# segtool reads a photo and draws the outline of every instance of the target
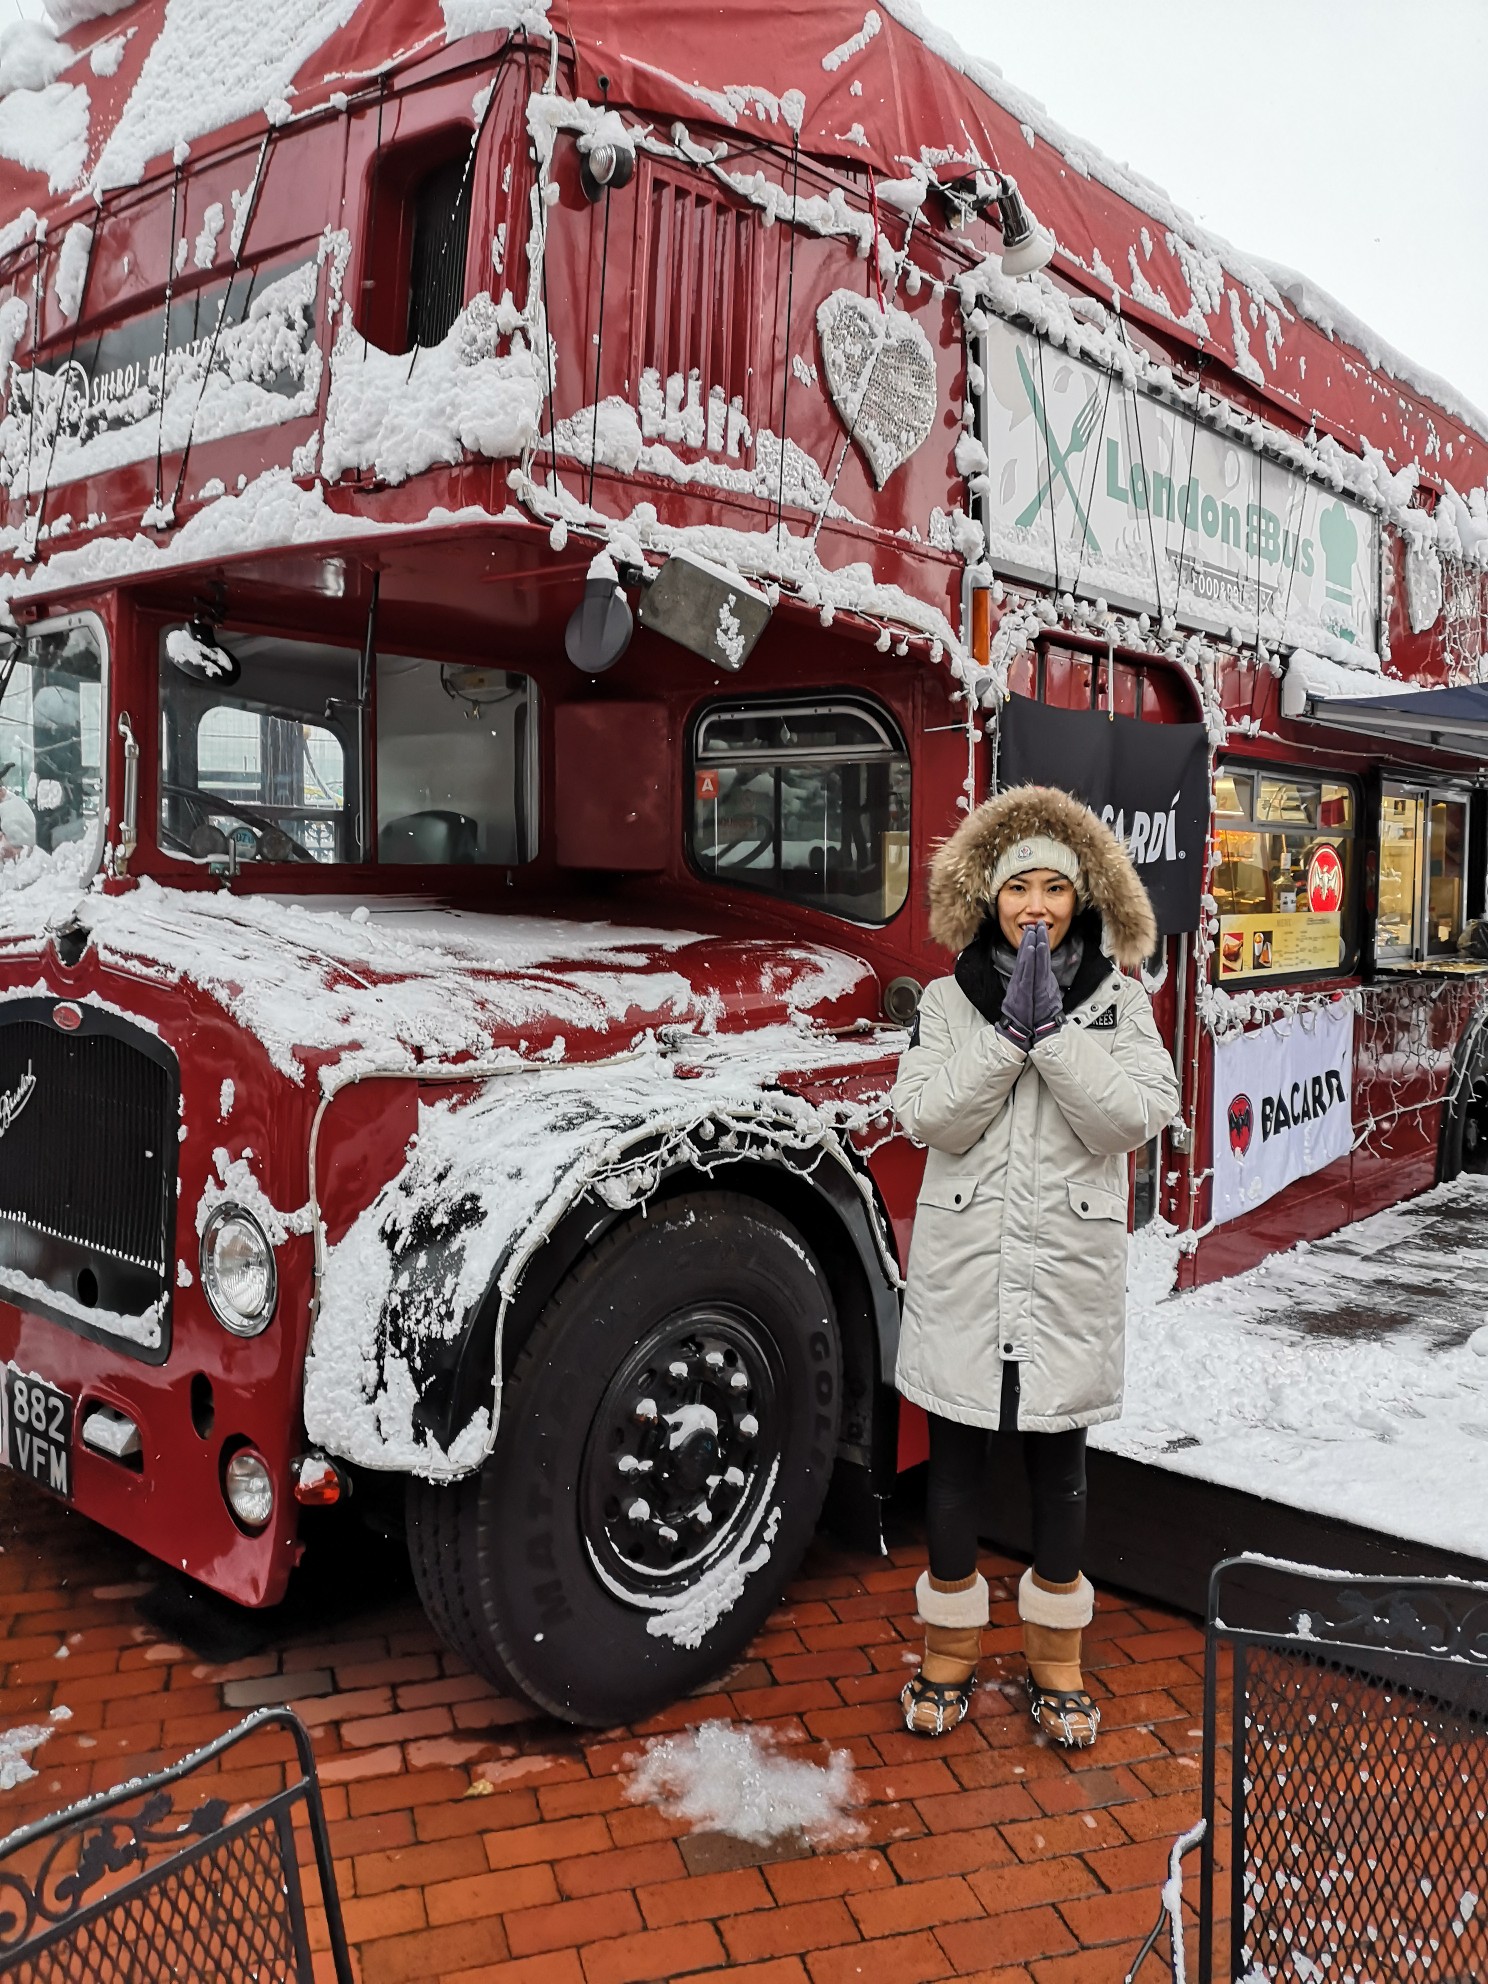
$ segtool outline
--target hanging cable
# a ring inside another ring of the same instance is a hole
[[[1255,658],[1258,668],[1262,659],[1261,615],[1262,567],[1262,540],[1261,519],[1264,513],[1264,458],[1258,452],[1255,457],[1256,469],[1256,510],[1255,533],[1256,551]]]
[[[366,248],[366,258],[362,278],[363,321],[361,362],[365,362],[370,343],[371,309],[367,291],[375,288],[377,278],[376,243],[380,204],[379,198],[383,142],[383,117],[388,73],[384,70],[378,76],[377,119],[375,146],[369,197],[370,210]]]
[[[97,225],[91,230],[82,284],[78,299],[72,338],[58,396],[57,415],[54,425],[47,468],[39,498],[36,519],[34,543],[39,545],[44,521],[45,509],[66,407],[67,385],[75,362],[93,262],[102,225],[102,210],[100,202]],[[82,425],[80,417],[80,439]]]
[[[158,517],[161,512],[163,444],[170,342],[171,317],[174,289],[179,198],[182,173],[182,161],[179,156],[175,159],[172,193],[170,239],[164,302],[161,358],[160,399],[155,465],[153,513]]]
[[[534,181],[533,198],[536,202],[538,218],[539,283],[542,306],[542,324],[546,385],[546,400],[550,461],[550,491],[556,497],[561,493],[558,480],[554,399],[553,343],[549,326],[549,298],[547,277],[549,210],[544,194],[541,167],[534,143],[531,155],[539,169]],[[530,51],[525,56],[530,96]]]
[[[451,224],[444,229],[435,268],[432,287],[439,292],[455,228],[454,223],[459,214],[469,187],[474,163],[496,94],[496,80],[511,43],[512,35],[509,31],[506,40],[497,55],[491,81],[485,94],[485,99],[467,151],[451,214]],[[416,340],[411,349],[409,368],[405,383],[411,380],[417,357],[423,346]],[[466,240],[468,254],[468,221],[467,217]]]
[[[1106,371],[1106,385],[1097,444],[1092,457],[1092,472],[1090,494],[1087,498],[1087,514],[1089,504],[1093,499],[1096,476],[1103,451],[1110,403],[1114,384],[1114,373]],[[1084,564],[1088,537],[1082,532],[1080,552],[1071,589],[1072,593],[1078,593]]]
[[[867,172],[873,239],[869,257],[876,291],[878,305],[881,315],[887,316],[879,256],[879,245],[881,233],[875,176],[870,162]]]
[[[218,308],[216,320],[196,399],[190,418],[168,514],[172,521],[181,495],[196,423],[211,375],[231,299],[233,286],[240,269],[248,236],[255,213],[261,186],[266,175],[267,160],[279,127],[271,125],[261,144],[254,174],[239,225],[235,227],[237,239],[226,287]],[[164,400],[162,396],[162,421]]]
[[[1040,404],[1044,410],[1042,419],[1036,423],[1040,428],[1044,442],[1049,490],[1051,541],[1053,550],[1054,590],[1057,598],[1061,591],[1059,564],[1059,525],[1057,505],[1056,473],[1053,463],[1053,442],[1048,429],[1048,398],[1044,362],[1044,340],[1036,335],[1035,342],[1039,373]]]
[[[28,523],[30,515],[30,496],[34,465],[35,429],[39,382],[37,362],[41,322],[41,276],[45,235],[44,226],[37,222],[36,256],[33,274],[33,295],[31,325],[31,401],[28,426],[25,504]]]
[[[597,462],[601,377],[611,196],[611,187],[607,182],[604,187],[604,203],[598,307],[598,322],[595,340],[594,402],[591,435],[591,449],[586,502],[592,510],[593,503],[595,471]],[[601,93],[607,98],[608,83],[606,78],[600,78]]]
[[[1136,433],[1139,464],[1142,470],[1144,489],[1144,508],[1146,515],[1153,572],[1156,609],[1160,622],[1163,614],[1162,589],[1152,518],[1152,486],[1146,465],[1141,420],[1142,395],[1133,386],[1131,393],[1133,423]],[[1131,354],[1131,348],[1123,320],[1118,317],[1118,326],[1123,343]]]
[[[799,131],[792,126],[792,197],[788,259],[785,334],[782,356],[782,404],[777,509],[777,551],[781,545],[783,533],[783,515],[787,446],[787,419],[789,387],[791,372],[791,347],[793,312],[793,290],[796,250],[799,174]]]

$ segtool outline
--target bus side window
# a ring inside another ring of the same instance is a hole
[[[691,757],[692,797],[687,847],[694,866],[708,879],[804,902],[859,924],[882,925],[895,916],[908,897],[910,770],[905,742],[889,713],[865,698],[833,702],[763,700],[712,706],[694,724]]]

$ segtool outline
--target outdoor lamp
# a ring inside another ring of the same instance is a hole
[[[592,571],[586,579],[583,599],[569,617],[565,631],[565,650],[571,662],[586,673],[598,674],[612,667],[628,649],[634,627],[634,617],[611,564],[609,573]]]
[[[1029,275],[1044,267],[1052,260],[1054,249],[1052,237],[1039,226],[1023,200],[1015,179],[999,172],[996,202],[1003,241],[1001,260],[1004,275],[1015,278]]]
[[[580,177],[582,190],[587,200],[595,204],[607,190],[619,190],[629,183],[634,173],[636,160],[634,149],[627,145],[604,139],[599,139],[588,144],[580,141]]]

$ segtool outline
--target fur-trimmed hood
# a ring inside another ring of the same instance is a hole
[[[1109,827],[1076,798],[1057,788],[1030,785],[1011,788],[980,805],[939,848],[932,860],[930,879],[930,931],[934,940],[957,954],[971,943],[991,907],[988,896],[991,875],[998,858],[1016,841],[1036,835],[1047,835],[1069,846],[1080,860],[1088,901],[1100,914],[1104,928],[1103,950],[1123,969],[1134,969],[1157,948],[1157,926],[1148,893],[1126,851]]]

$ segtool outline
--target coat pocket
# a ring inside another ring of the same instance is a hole
[[[1127,1201],[1125,1195],[1101,1186],[1069,1179],[1067,1186],[1071,1210],[1079,1217],[1092,1220],[1107,1219],[1125,1222],[1127,1217]]]
[[[950,1211],[960,1211],[970,1204],[975,1196],[978,1183],[976,1173],[966,1173],[926,1179],[919,1195],[918,1205],[934,1207]]]

